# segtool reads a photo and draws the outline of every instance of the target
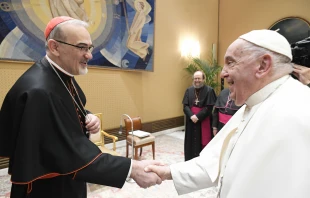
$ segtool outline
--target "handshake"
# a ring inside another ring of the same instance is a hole
[[[163,183],[162,182],[162,181],[170,179],[171,181],[172,177],[171,174],[170,167],[160,162],[152,160],[146,160],[140,161],[132,160],[132,170],[130,176],[139,186],[143,188],[147,188],[154,185]]]

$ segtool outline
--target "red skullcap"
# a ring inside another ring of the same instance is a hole
[[[56,17],[50,20],[46,27],[45,31],[44,32],[45,39],[47,39],[50,33],[57,25],[61,23],[69,20],[71,20],[75,19],[67,16],[58,16],[60,17]]]

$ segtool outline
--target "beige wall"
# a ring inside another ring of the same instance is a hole
[[[207,57],[213,43],[217,43],[218,19],[218,0],[156,0],[155,27],[154,72],[135,72],[89,68],[89,73],[84,76],[78,76],[77,80],[87,96],[87,108],[93,112],[102,112],[104,120],[104,129],[116,128],[119,124],[121,114],[126,113],[132,116],[138,115],[142,116],[144,122],[152,121],[175,117],[183,115],[181,103],[185,89],[190,85],[191,81],[183,70],[187,62],[180,55],[180,41],[188,36],[193,37],[200,41],[201,47],[201,57]],[[6,93],[16,80],[31,64],[25,64],[0,62],[0,102],[1,104]]]
[[[295,16],[300,17],[310,22],[310,13],[308,8],[310,4],[309,0],[232,0],[220,0],[219,13],[219,56],[218,56],[220,64],[223,64],[223,59],[226,50],[229,45],[236,39],[241,35],[252,30],[257,29],[267,29],[277,21],[282,18]]]

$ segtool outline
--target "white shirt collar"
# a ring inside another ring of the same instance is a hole
[[[53,61],[46,55],[47,56],[45,56],[49,63],[56,67],[58,69],[65,74],[71,77],[73,77],[75,76],[71,74],[66,71]]]
[[[250,107],[251,107],[263,101],[271,94],[281,85],[287,80],[288,80],[290,76],[288,75],[286,75],[270,83],[258,91],[253,94],[247,99],[245,103]]]

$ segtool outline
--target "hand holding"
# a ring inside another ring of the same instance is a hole
[[[171,180],[172,178],[170,167],[167,165],[160,165],[162,166],[156,165],[151,165],[147,166],[144,170],[147,172],[153,172],[155,173],[160,177],[162,181],[167,180]]]
[[[100,121],[98,117],[92,114],[87,114],[85,121],[87,131],[88,131],[93,134],[97,133],[98,131],[99,133],[100,127]]]
[[[196,115],[192,115],[194,116],[191,116],[191,120],[195,123],[199,120],[198,119]]]
[[[135,180],[138,185],[143,188],[146,188],[152,186],[156,184],[161,184],[162,181],[160,177],[156,174],[152,172],[145,172],[144,169],[146,166],[153,165],[161,165],[162,163],[157,161],[151,160],[147,160],[139,161],[133,160],[132,163],[132,169],[130,177]]]

